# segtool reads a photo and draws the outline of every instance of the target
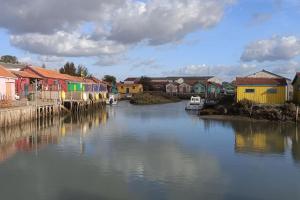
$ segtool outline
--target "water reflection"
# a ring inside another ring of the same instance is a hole
[[[287,124],[225,120],[203,120],[194,115],[189,115],[183,110],[184,104],[177,104],[136,107],[122,102],[118,107],[108,107],[103,111],[96,111],[92,113],[55,119],[37,124],[28,124],[0,131],[0,153],[2,162],[0,166],[0,197],[4,199],[46,199],[138,199],[179,199],[228,199],[232,200],[245,199],[283,199],[284,195],[290,195],[294,199],[299,199],[300,195],[298,191],[300,174],[299,166],[292,161],[300,162],[300,147],[295,124]],[[285,173],[280,176],[283,168]],[[277,190],[283,187],[284,191]]]
[[[249,153],[256,152],[254,153],[273,154],[284,154],[287,142],[287,136],[283,130],[283,129],[287,130],[292,128],[292,126],[275,124],[267,127],[265,123],[255,122],[250,122],[246,123],[244,122],[234,123],[233,121],[232,126],[235,132],[235,151],[239,153]]]
[[[299,126],[296,130],[296,131],[295,135],[291,137],[292,139],[292,155],[294,159],[300,163],[300,147],[299,132]]]
[[[59,144],[63,137],[67,136],[68,134],[72,134],[73,130],[79,131],[82,137],[86,136],[92,128],[96,128],[100,126],[105,124],[108,118],[108,114],[106,111],[96,112],[87,113],[79,115],[67,116],[63,118],[58,118],[58,117],[46,120],[45,121],[41,120],[37,122],[26,123],[20,125],[2,129],[0,131],[0,164],[13,156],[19,152],[28,152],[37,151],[46,146],[50,144]],[[80,143],[82,151],[84,150],[84,144]]]
[[[220,125],[226,128],[233,128],[235,140],[234,145],[234,149],[236,153],[244,154],[263,155],[273,154],[281,155],[286,153],[290,153],[296,162],[300,162],[300,143],[299,139],[300,127],[295,125],[294,123],[282,123],[259,121],[244,121],[236,119],[231,120],[221,119],[215,120],[204,120],[204,125],[205,129],[209,130],[213,127]]]

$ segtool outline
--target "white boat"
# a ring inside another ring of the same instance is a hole
[[[203,100],[205,99],[200,99],[202,98],[198,96],[196,97],[192,96],[190,102],[186,105],[185,109],[188,110],[198,110],[202,109],[205,101]]]
[[[108,99],[106,100],[106,104],[109,105],[117,105],[118,103],[117,96],[113,94],[110,94]]]

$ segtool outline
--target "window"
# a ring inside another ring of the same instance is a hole
[[[255,89],[245,89],[245,93],[255,93]]]
[[[135,86],[133,86],[132,89],[135,90]]]
[[[277,89],[275,88],[269,88],[267,91],[268,94],[276,94],[277,93]]]

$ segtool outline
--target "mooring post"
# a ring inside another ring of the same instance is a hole
[[[298,117],[299,107],[297,105],[296,110],[296,123],[298,121]]]

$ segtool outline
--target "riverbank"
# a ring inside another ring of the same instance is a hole
[[[145,105],[162,104],[173,103],[181,101],[179,98],[165,94],[159,93],[160,94],[152,93],[148,93],[148,92],[146,93],[136,94],[131,97],[130,103],[136,105]]]
[[[236,117],[244,119],[242,120],[248,119],[253,120],[279,121],[290,122],[295,122],[297,117],[297,108],[295,104],[291,103],[287,103],[283,105],[259,105],[249,101],[243,101],[235,103],[233,97],[232,99],[228,98],[224,98],[216,105],[204,107],[199,113],[200,116],[222,116],[222,118],[227,117]]]
[[[95,102],[91,101],[87,102],[73,101],[69,101],[60,103],[48,102],[40,102],[36,105],[32,105],[28,103],[28,105],[24,106],[15,106],[4,108],[0,108],[0,127],[3,128],[19,125],[29,122],[34,122],[35,120],[38,124],[40,120],[46,120],[54,117],[55,116],[63,116],[67,114],[78,114],[96,109],[103,107],[104,103],[99,101]]]

